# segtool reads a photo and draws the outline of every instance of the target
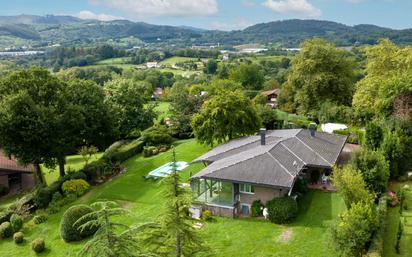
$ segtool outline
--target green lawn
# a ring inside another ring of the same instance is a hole
[[[215,222],[207,223],[200,231],[201,235],[209,246],[214,249],[215,256],[266,256],[335,256],[331,246],[328,230],[328,226],[332,221],[344,208],[343,202],[337,194],[314,191],[310,191],[302,200],[300,213],[296,221],[290,225],[282,226],[272,224],[263,220],[253,219],[239,219],[217,218]],[[99,186],[93,187],[91,191],[76,201],[74,204],[83,203],[87,204],[100,200],[114,200],[131,211],[132,215],[120,219],[127,224],[134,224],[153,220],[159,215],[159,211],[165,203],[161,190],[161,182],[144,181],[143,176],[152,170],[171,160],[171,151],[145,159],[140,155],[132,158],[124,163],[127,172]],[[18,246],[10,239],[0,241],[0,256],[5,257],[24,256],[74,256],[85,242],[65,243],[60,238],[58,225],[63,212],[70,206],[67,206],[57,214],[50,215],[46,223],[39,225],[35,225],[30,222],[25,225],[23,231],[26,237],[26,242]],[[185,140],[176,142],[176,152],[178,161],[191,161],[209,149],[199,144],[194,140]],[[30,250],[30,241],[38,237],[45,237],[47,252],[36,255]],[[190,176],[203,168],[203,164],[195,164],[181,172],[185,182]],[[288,230],[292,231],[289,240],[282,241],[279,235]]]
[[[170,114],[169,110],[170,104],[169,102],[157,102],[158,105],[156,106],[155,110],[158,114],[157,119],[155,120],[160,121],[162,119],[167,118],[169,117],[170,119]]]
[[[66,159],[66,163],[65,168],[66,172],[71,171],[77,171],[83,168],[83,167],[85,163],[83,157],[80,155],[74,155],[72,156],[68,156]],[[59,175],[58,167],[56,166],[54,169],[50,169],[44,166],[42,166],[42,170],[47,184],[49,185],[58,179]],[[91,162],[100,158],[103,153],[97,153],[90,158],[89,162]]]
[[[411,256],[412,250],[412,191],[406,191],[406,198],[405,202],[409,209],[403,211],[403,218],[404,216],[406,221],[405,223],[403,235],[401,241],[401,253],[397,254],[395,250],[396,236],[400,214],[399,213],[399,207],[392,208],[388,207],[388,213],[386,227],[384,242],[384,257]],[[395,183],[390,186],[391,190],[396,192],[401,186],[408,185],[412,188],[412,182],[407,182],[405,183]]]
[[[184,57],[173,56],[173,57],[168,58],[160,62],[160,64],[165,65],[172,65],[176,63],[190,61],[198,61],[198,58]],[[208,60],[206,59],[200,59],[203,60]]]

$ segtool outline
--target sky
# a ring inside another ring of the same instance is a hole
[[[398,29],[412,28],[412,20],[410,14],[412,10],[412,0],[11,0],[0,0],[0,15],[10,15],[27,14],[44,15],[48,14],[61,15],[71,15],[86,19],[97,19],[102,20],[125,19],[136,21],[142,21],[154,24],[182,25],[208,29],[230,30],[241,29],[257,23],[296,18],[301,19],[315,19],[335,21],[349,25],[364,24],[371,24]]]

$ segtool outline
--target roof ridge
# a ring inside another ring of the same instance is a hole
[[[296,158],[297,158],[305,165],[307,165],[307,163],[297,155],[289,148],[284,144],[283,145],[283,141],[281,141],[280,144],[286,148],[286,150],[293,154]]]
[[[267,154],[277,162],[292,178],[296,177],[290,173],[286,168],[286,167],[283,166],[270,152],[266,152],[266,154]]]
[[[300,139],[299,137],[295,136],[295,138],[296,138],[309,149],[322,159],[331,166],[333,166],[333,164],[332,164],[322,156],[319,154],[312,148]]]

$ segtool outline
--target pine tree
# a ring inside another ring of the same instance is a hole
[[[145,230],[153,227],[154,225],[150,223],[145,224],[132,227],[130,227],[121,223],[111,221],[111,218],[115,216],[120,216],[128,214],[127,210],[119,207],[115,202],[108,201],[106,202],[97,202],[90,205],[96,210],[80,218],[76,223],[82,223],[83,220],[87,220],[91,217],[96,217],[79,227],[81,230],[85,230],[91,227],[99,227],[92,239],[87,242],[78,254],[79,256],[106,257],[116,257],[120,256],[129,257],[152,256],[158,256],[154,254],[145,253],[142,247],[139,247],[139,242],[137,235]],[[125,229],[120,233],[116,232],[122,229]]]
[[[193,220],[190,218],[188,210],[192,203],[191,190],[182,186],[180,176],[177,170],[175,150],[173,148],[173,159],[172,172],[168,177],[163,180],[164,188],[164,195],[166,199],[166,205],[164,211],[159,219],[159,227],[157,231],[152,231],[151,239],[156,238],[158,245],[155,250],[157,252],[161,255],[181,257],[182,256],[194,256],[201,252],[205,252],[206,250],[193,227]],[[155,241],[151,240],[151,244]]]

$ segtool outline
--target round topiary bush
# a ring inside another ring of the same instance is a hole
[[[266,207],[268,210],[268,217],[271,222],[278,224],[283,224],[291,222],[297,215],[298,210],[297,201],[290,197],[283,197],[281,198],[275,198],[271,201],[267,202]]]
[[[15,243],[18,244],[22,243],[24,240],[24,234],[21,232],[16,232],[15,234],[14,232],[13,238]]]
[[[31,244],[31,247],[33,251],[37,253],[42,253],[40,252],[44,251],[45,247],[45,243],[43,239],[39,238],[34,240],[33,240]]]
[[[23,224],[23,220],[21,216],[17,214],[13,214],[10,219],[10,222],[14,232],[20,231],[19,230],[22,228]]]
[[[47,220],[47,216],[46,216],[42,214],[38,215],[37,215],[33,217],[33,223],[37,225],[43,223]]]
[[[90,217],[89,219],[83,221],[75,226],[74,227],[75,222],[85,215],[93,212],[93,209],[86,205],[76,205],[68,209],[63,215],[60,225],[60,233],[63,240],[67,242],[80,240],[85,237],[92,235],[97,231],[97,227],[88,227],[81,231],[79,227],[89,221],[94,219],[94,217]]]
[[[10,222],[3,222],[0,226],[0,237],[3,238],[8,238],[12,236],[13,234],[13,230],[11,225]]]
[[[74,194],[79,197],[80,196],[84,194],[90,187],[89,183],[86,181],[82,179],[73,179],[75,180],[70,180],[66,181],[63,183],[61,188],[63,192],[66,196],[70,194]]]

